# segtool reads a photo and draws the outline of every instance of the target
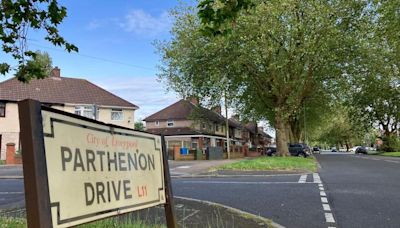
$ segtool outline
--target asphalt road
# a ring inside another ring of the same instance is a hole
[[[324,183],[326,190],[338,227],[365,228],[371,227],[372,228],[381,227],[388,228],[400,227],[400,218],[399,214],[400,208],[400,159],[376,156],[354,155],[321,155],[317,157],[322,167],[320,174],[321,178]]]
[[[381,227],[385,228],[400,227],[400,217],[398,213],[400,209],[400,159],[375,156],[356,155],[337,153],[326,153],[316,156],[322,168],[318,171],[322,183],[311,174],[302,178],[300,174],[292,175],[245,177],[230,177],[218,178],[214,177],[192,178],[173,178],[173,187],[174,195],[216,202],[271,219],[276,222],[286,227],[315,227],[372,228]],[[11,208],[23,204],[23,179],[0,179],[0,209]],[[326,214],[326,210],[321,203],[322,198],[322,188],[331,210],[329,212],[333,215],[334,223],[329,223]]]
[[[220,178],[182,178],[173,180],[173,190],[175,195],[216,202],[254,214],[273,219],[273,221],[286,227],[292,227],[305,228],[313,227],[317,228],[322,227],[326,228],[325,218],[323,212],[318,188],[316,183],[313,183],[312,175],[308,175],[306,183],[298,183],[300,175],[293,176],[252,177]]]

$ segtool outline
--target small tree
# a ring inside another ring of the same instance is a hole
[[[136,131],[137,130],[144,131],[145,129],[144,125],[142,121],[138,121],[134,123],[134,127]]]
[[[68,42],[60,35],[57,27],[67,15],[67,11],[65,7],[58,4],[57,0],[2,0],[0,4],[0,42],[2,47],[2,51],[11,55],[18,62],[18,66],[14,69],[18,71],[17,79],[21,81],[26,82],[33,78],[43,78],[49,75],[40,63],[38,64],[36,53],[27,49],[28,32],[30,29],[37,30],[44,30],[46,34],[44,38],[52,44],[56,46],[64,47],[69,52],[79,50],[76,46]],[[7,74],[12,68],[10,64],[5,62],[0,62],[0,74]]]

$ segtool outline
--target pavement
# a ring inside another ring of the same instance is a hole
[[[207,160],[185,161],[179,161],[169,160],[170,173],[172,177],[188,177],[203,174],[208,174],[210,170],[211,170],[215,167],[222,165],[231,163],[247,159],[249,158],[240,158],[242,159],[220,160]]]

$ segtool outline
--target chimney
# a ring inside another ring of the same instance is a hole
[[[213,106],[212,111],[213,111],[221,115],[221,105],[218,105],[214,107]]]
[[[237,114],[235,114],[230,117],[236,120],[239,121],[239,115]]]
[[[51,70],[50,76],[53,77],[58,77],[59,79],[60,75],[60,70],[57,66],[55,67]]]
[[[188,101],[197,106],[199,103],[198,98],[193,96],[191,96],[187,98]]]

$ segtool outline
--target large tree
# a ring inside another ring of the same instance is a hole
[[[378,127],[383,133],[384,140],[394,138],[400,127],[400,39],[399,35],[400,31],[400,3],[397,1],[374,1],[369,6],[369,10],[377,16],[371,18],[371,22],[367,25],[366,34],[362,38],[360,54],[361,58],[354,59],[353,76],[350,82],[348,104],[353,107],[353,114],[355,118],[361,119],[367,124],[371,126]]]
[[[19,71],[18,78],[20,81],[27,82],[32,78],[42,78],[48,76],[47,72],[38,65],[29,64],[29,60],[36,60],[36,52],[27,48],[28,32],[31,30],[44,30],[46,34],[44,38],[52,44],[58,46],[64,47],[68,52],[73,51],[79,51],[76,46],[66,41],[59,33],[58,26],[63,20],[67,16],[67,12],[65,6],[60,6],[57,0],[1,0],[0,7],[0,40],[3,52],[11,55],[17,61],[18,65],[14,68],[8,63],[4,62],[0,62],[0,74],[5,74],[13,70]],[[31,75],[26,77],[23,75]]]
[[[244,112],[269,120],[275,126],[278,152],[282,155],[289,155],[287,149],[289,121],[291,116],[300,115],[308,98],[314,96],[318,88],[324,88],[331,81],[341,77],[341,66],[348,57],[351,51],[349,34],[351,34],[349,23],[353,23],[349,18],[357,18],[364,5],[353,6],[339,1],[328,1],[330,2],[286,0],[282,1],[256,1],[253,7],[244,11],[239,11],[232,22],[226,35],[210,36],[203,32],[204,28],[192,14],[188,13],[178,16],[172,32],[173,38],[171,42],[164,43],[160,48],[164,65],[161,76],[167,79],[173,86],[192,92],[207,92],[208,98],[225,91],[229,91],[237,108]],[[214,5],[216,12],[223,2],[209,1]],[[345,10],[346,7],[352,7],[351,14]],[[222,91],[220,85],[224,86]]]

